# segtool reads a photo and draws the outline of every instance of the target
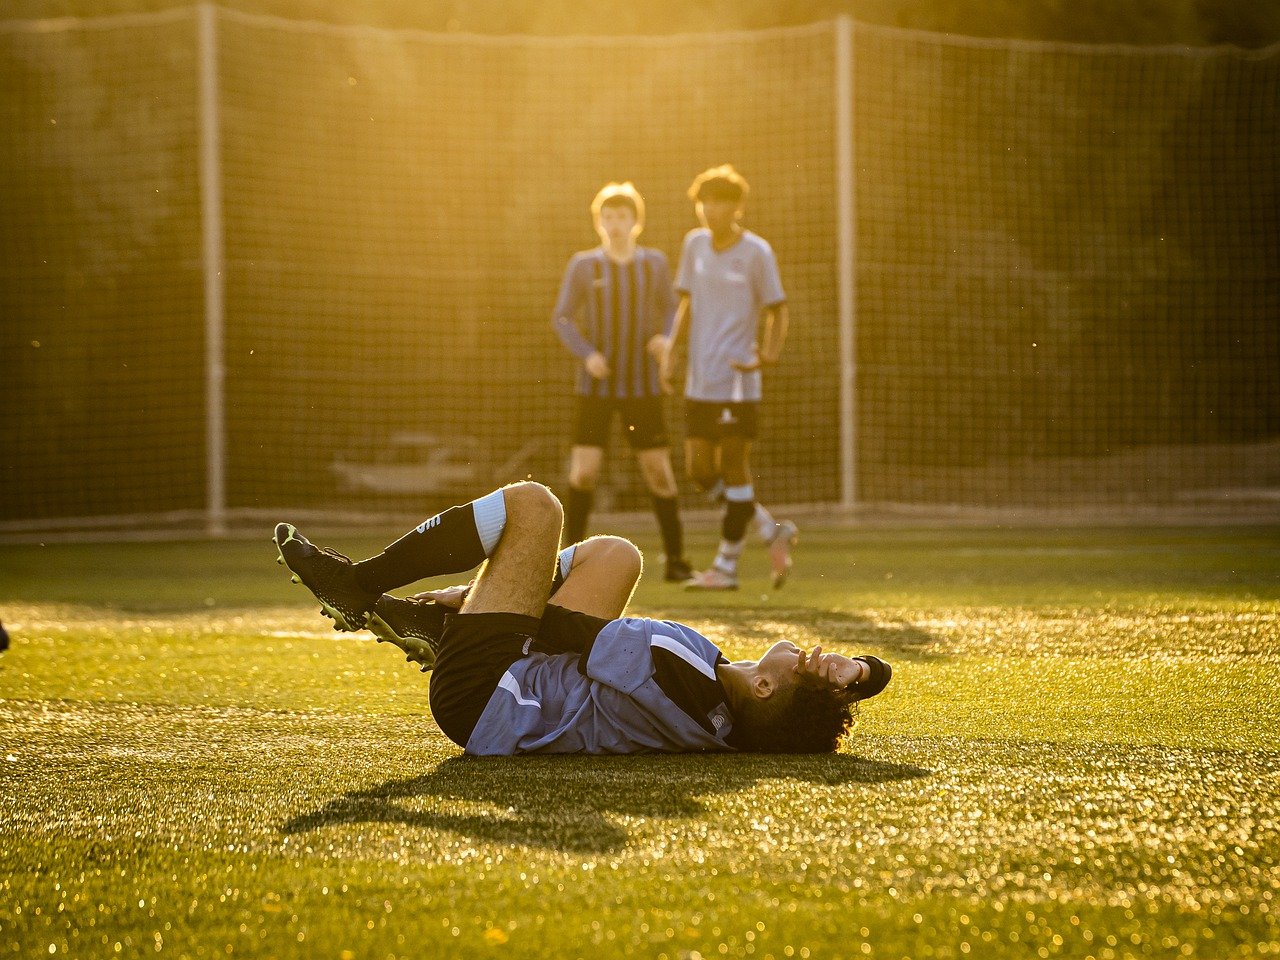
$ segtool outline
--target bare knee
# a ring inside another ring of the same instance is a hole
[[[638,456],[638,462],[647,486],[654,495],[666,498],[674,497],[677,492],[674,475],[669,455],[665,450],[655,452],[651,451],[641,452]]]
[[[572,487],[581,490],[593,490],[597,485],[600,473],[603,455],[602,447],[575,446],[571,453],[569,469],[569,482]]]
[[[688,438],[686,442],[686,453],[685,462],[686,474],[698,489],[704,491],[714,487],[719,477],[718,457],[716,447],[709,442],[700,438]]]
[[[689,463],[687,473],[689,478],[699,490],[704,491],[714,486],[718,478],[716,471],[708,465],[696,463]]]
[[[554,527],[558,532],[563,522],[563,509],[559,500],[551,490],[543,484],[532,481],[522,481],[503,488],[504,501],[509,522],[512,518],[519,517],[523,523],[540,526]]]
[[[597,485],[600,471],[598,466],[593,467],[574,463],[570,465],[569,482],[572,487],[581,490],[594,490]]]
[[[643,557],[640,549],[627,539],[617,536],[601,535],[592,537],[578,545],[574,556],[575,564],[589,562],[595,565],[607,566],[611,572],[620,577],[628,577],[637,581],[642,573]]]

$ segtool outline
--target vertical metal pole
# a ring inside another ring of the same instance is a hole
[[[206,450],[206,533],[214,537],[226,534],[225,458],[224,253],[216,20],[216,6],[202,1],[197,8],[199,127],[199,178],[202,226],[202,260],[205,316]]]
[[[856,184],[854,114],[853,19],[845,14],[836,18],[835,125],[838,290],[837,295],[840,368],[840,441],[841,507],[852,510],[858,499],[857,476],[857,446],[858,442],[856,396],[857,377],[856,330]]]

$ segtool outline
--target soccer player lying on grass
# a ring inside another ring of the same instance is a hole
[[[557,553],[563,517],[560,501],[543,485],[523,481],[432,517],[375,556],[356,563],[333,550],[317,548],[287,522],[274,529],[281,560],[314,593],[339,630],[369,628],[433,671],[429,691],[432,714],[441,731],[471,755],[506,755],[535,752],[633,753],[726,750],[809,753],[832,752],[851,725],[855,703],[881,692],[892,676],[888,664],[872,656],[850,658],[779,641],[756,660],[729,662],[711,642],[682,623],[621,617],[641,572],[641,552],[620,537],[595,537]],[[467,571],[485,562],[475,583],[400,600],[384,592],[429,577]]]

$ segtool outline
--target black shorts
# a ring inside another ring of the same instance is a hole
[[[510,613],[451,614],[446,620],[430,682],[429,699],[434,721],[450,740],[464,748],[500,680],[512,664],[531,654],[587,653],[602,628],[611,621],[548,604],[542,618]]]
[[[715,402],[686,399],[686,437],[701,439],[717,444],[726,437],[736,437],[749,441],[756,439],[758,427],[759,402]]]
[[[669,447],[663,410],[663,397],[657,396],[618,399],[605,397],[578,396],[577,401],[573,443],[582,446],[607,447],[614,413],[620,413],[629,446],[635,451]]]

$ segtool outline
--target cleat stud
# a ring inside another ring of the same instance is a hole
[[[290,577],[292,583],[297,584],[301,583],[300,577],[296,574]]]
[[[278,565],[283,565],[284,561],[283,557],[278,557],[276,561]]]

